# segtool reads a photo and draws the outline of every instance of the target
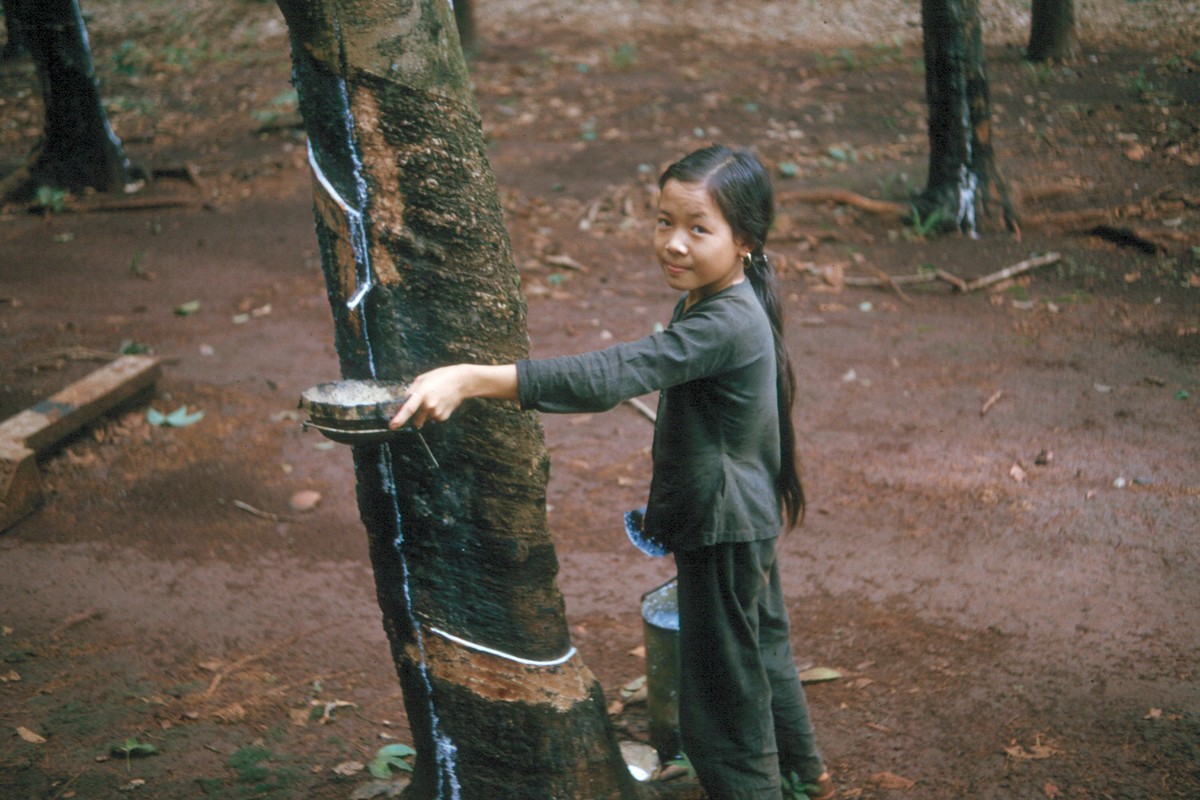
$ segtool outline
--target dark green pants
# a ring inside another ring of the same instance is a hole
[[[789,625],[776,562],[775,538],[755,542],[724,544],[676,553],[680,631],[680,725],[683,748],[697,772],[702,787],[715,800],[780,800],[782,774],[796,773],[804,782],[814,782],[823,770],[789,638]]]

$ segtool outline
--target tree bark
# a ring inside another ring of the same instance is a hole
[[[1032,0],[1031,30],[1027,58],[1034,62],[1043,62],[1049,60],[1072,60],[1078,56],[1078,41],[1076,33],[1074,9],[1074,0]]]
[[[0,54],[0,61],[10,60],[25,56],[28,51],[23,39],[19,23],[10,9],[14,4],[14,0],[0,0],[0,10],[5,18],[6,36],[6,43]]]
[[[465,403],[452,420],[423,430],[437,466],[411,432],[385,445],[354,446],[358,504],[368,538],[379,600],[417,751],[409,798],[633,798],[642,794],[622,760],[598,684],[571,646],[545,512],[548,461],[538,417],[501,401]],[[501,363],[527,356],[526,310],[451,11],[444,0],[278,0],[289,27],[296,85],[310,140],[316,226],[343,377],[404,381],[433,366],[454,362]]]
[[[977,210],[987,211],[989,199],[999,197],[1007,226],[1013,228],[1012,210],[1003,181],[996,168],[992,143],[989,89],[982,43],[982,25],[976,0],[921,0],[930,148],[928,181],[925,191],[913,202],[922,219],[929,221],[934,214],[940,215],[940,228],[976,234],[978,227]]]
[[[91,188],[101,191],[122,191],[134,184],[137,178],[120,141],[113,132],[102,104],[96,75],[84,25],[77,0],[5,0],[11,38],[14,23],[35,62],[41,85],[45,111],[44,133],[39,151],[18,193],[43,185],[72,190]]]

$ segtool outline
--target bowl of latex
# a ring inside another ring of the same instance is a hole
[[[378,443],[395,438],[399,432],[388,429],[388,423],[406,400],[407,384],[372,380],[342,380],[321,383],[304,391],[299,402],[299,408],[308,414],[308,420],[302,423],[304,429],[313,428],[334,442],[353,445]]]

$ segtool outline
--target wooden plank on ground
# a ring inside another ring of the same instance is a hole
[[[67,387],[46,400],[0,423],[0,531],[4,531],[39,507],[42,501],[41,483],[37,455],[155,383],[161,372],[160,360],[148,356],[133,355],[122,357]]]
[[[14,441],[35,452],[41,452],[83,427],[116,406],[154,384],[162,371],[159,359],[142,355],[130,355],[121,357],[74,383],[47,399],[7,420],[0,424],[0,440]]]
[[[0,532],[4,531],[39,507],[42,501],[41,481],[35,453],[16,442],[0,440]]]

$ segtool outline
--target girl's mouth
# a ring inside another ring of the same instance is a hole
[[[670,263],[664,263],[663,267],[668,274],[675,276],[681,275],[686,272],[686,268]]]

